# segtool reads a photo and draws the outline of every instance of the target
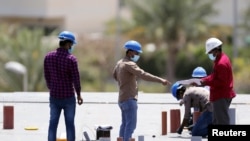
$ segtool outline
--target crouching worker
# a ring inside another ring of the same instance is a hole
[[[203,87],[192,87],[194,86],[187,87],[183,85],[178,82],[177,82],[172,85],[171,90],[173,96],[178,100],[183,100],[183,102],[185,109],[184,117],[180,126],[177,130],[177,133],[180,134],[182,133],[184,127],[187,127],[190,118],[191,112],[191,108],[198,109],[201,113],[201,114],[194,125],[192,129],[192,136],[199,136],[206,137],[208,134],[208,125],[212,124],[212,106],[210,102],[209,101],[209,90]]]

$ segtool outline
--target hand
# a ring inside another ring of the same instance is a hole
[[[79,96],[81,95],[77,96],[77,102],[80,106],[83,102],[83,100],[81,96]]]
[[[199,82],[191,82],[190,85],[193,86],[204,86],[205,85],[203,81],[202,82],[201,78]]]
[[[171,82],[165,79],[163,79],[162,82],[163,85],[171,85]]]
[[[181,107],[184,103],[183,99],[181,99],[179,103],[179,104]]]
[[[197,86],[199,85],[195,82],[190,83],[191,86]]]
[[[183,128],[181,127],[179,127],[176,132],[179,134],[182,134]]]

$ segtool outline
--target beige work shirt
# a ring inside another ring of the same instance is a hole
[[[183,103],[185,107],[184,119],[185,118],[190,118],[191,110],[192,107],[197,108],[198,108],[200,112],[207,110],[211,112],[212,112],[212,106],[210,102],[209,101],[209,90],[207,88],[201,87],[187,87],[187,88],[184,94],[183,99]]]
[[[139,67],[136,63],[132,61],[127,57],[124,58],[118,61],[113,71],[113,77],[118,83],[119,89],[119,93],[118,102],[122,102],[127,100],[130,99],[137,99],[138,97],[138,93],[137,78],[140,78],[147,81],[157,82],[161,83],[162,82],[162,78],[158,77],[146,72]]]

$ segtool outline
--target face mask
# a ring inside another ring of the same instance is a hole
[[[214,61],[216,58],[217,57],[213,56],[213,54],[208,54],[210,60]]]
[[[72,47],[68,49],[68,52],[71,54],[73,52],[74,48],[74,46],[70,46]]]
[[[140,56],[138,55],[134,55],[131,59],[132,61],[137,62],[139,60]]]
[[[208,56],[210,60],[214,61],[216,57],[212,54],[208,54]]]

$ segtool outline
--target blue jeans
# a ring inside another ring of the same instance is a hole
[[[75,141],[75,126],[74,121],[75,115],[76,101],[75,97],[73,97],[65,99],[57,99],[50,97],[50,117],[48,133],[48,141],[56,141],[57,131],[58,124],[60,117],[61,111],[64,110],[64,115],[66,127],[67,141]]]
[[[137,105],[137,101],[132,99],[129,99],[129,100],[122,102],[118,103],[121,110],[122,120],[122,122],[120,126],[119,136],[122,137],[123,137],[123,141],[129,141],[130,137],[131,138],[134,131],[136,127],[137,119],[137,111],[138,107]]]
[[[192,136],[199,136],[206,137],[208,134],[208,127],[211,123],[212,125],[212,112],[206,111],[204,111],[197,120],[192,130]]]

